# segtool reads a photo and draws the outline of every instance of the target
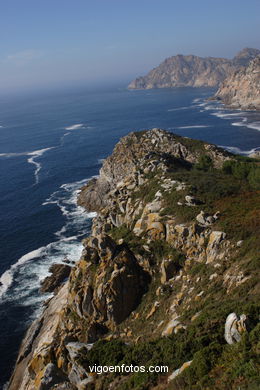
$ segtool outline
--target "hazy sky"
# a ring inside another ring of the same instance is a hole
[[[164,58],[177,54],[194,54],[202,56],[215,56],[232,57],[243,47],[253,47],[260,48],[260,0],[110,0],[0,0],[0,90],[47,85],[86,84],[108,81],[129,81],[134,77],[143,74],[160,63]]]

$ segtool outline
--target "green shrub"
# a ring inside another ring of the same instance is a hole
[[[254,189],[260,189],[260,166],[256,165],[253,161],[249,159],[249,161],[245,160],[240,161],[242,160],[235,161],[237,160],[229,160],[224,162],[223,165],[222,169],[225,174],[231,175],[240,180],[247,180],[250,186]]]
[[[94,364],[106,366],[113,365],[117,365],[123,358],[128,349],[127,345],[120,340],[114,340],[110,341],[102,340],[98,340],[94,345],[92,349],[88,352],[87,356],[87,360],[89,365],[96,365]]]
[[[155,240],[150,243],[149,247],[156,261],[160,261],[164,258],[170,258],[176,262],[176,269],[180,269],[184,264],[185,260],[185,256],[180,252],[176,249],[168,244],[166,241],[162,240]]]
[[[199,170],[206,171],[207,171],[213,168],[213,163],[211,157],[205,154],[204,154],[200,156],[199,160],[194,166],[194,168]]]
[[[250,185],[253,189],[259,190],[260,188],[260,166],[253,166],[250,171],[248,177],[248,181]]]

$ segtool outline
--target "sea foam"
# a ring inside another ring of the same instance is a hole
[[[0,278],[0,299],[6,301],[14,300],[20,301],[22,305],[40,304],[47,296],[39,296],[38,290],[41,282],[45,277],[49,275],[49,268],[52,263],[64,263],[64,260],[74,262],[79,259],[83,248],[81,241],[81,236],[87,234],[90,228],[90,220],[97,215],[93,212],[88,212],[77,204],[77,197],[82,186],[89,180],[85,179],[76,182],[64,184],[47,199],[42,206],[56,204],[66,218],[64,226],[54,234],[57,239],[47,245],[29,252],[21,257],[18,261],[2,274]]]
[[[75,130],[79,129],[84,128],[84,124],[75,124],[67,127],[65,127],[65,130]]]
[[[10,158],[22,156],[31,156],[27,159],[27,163],[32,164],[36,167],[34,171],[35,180],[35,184],[38,184],[39,180],[39,173],[42,167],[41,163],[37,161],[36,160],[40,157],[46,152],[50,150],[56,148],[54,147],[48,147],[50,148],[46,148],[33,151],[29,152],[8,153],[0,153],[0,157]]]
[[[208,128],[213,126],[209,125],[189,125],[187,126],[180,126],[175,128],[178,129],[185,129],[200,128]]]

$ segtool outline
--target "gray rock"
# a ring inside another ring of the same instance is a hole
[[[225,340],[226,340],[228,344],[232,344],[241,340],[241,337],[242,333],[246,331],[246,322],[247,318],[245,314],[243,314],[239,317],[234,313],[230,313],[227,318],[226,320],[225,327]]]
[[[208,226],[213,224],[218,219],[218,215],[220,215],[217,213],[213,216],[208,214],[203,211],[201,211],[196,217],[197,222],[201,225],[204,226]]]
[[[52,387],[57,384],[64,382],[67,378],[53,363],[50,363],[46,366],[44,374],[39,387],[39,390],[51,390]]]
[[[191,206],[195,206],[199,203],[197,199],[195,197],[188,195],[185,196],[186,205]]]

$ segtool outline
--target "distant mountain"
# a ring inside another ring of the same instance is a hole
[[[245,48],[241,51],[232,59],[208,57],[204,58],[193,55],[177,55],[166,59],[157,67],[152,70],[145,76],[139,77],[131,82],[127,88],[132,89],[170,88],[175,87],[217,87],[224,79],[242,66],[246,66],[254,57],[260,54],[260,50],[256,49]]]
[[[242,69],[235,72],[230,76],[225,79],[221,85],[215,96],[221,99],[225,104],[234,108],[251,109],[255,109],[260,110],[260,55],[252,60],[247,67]]]

